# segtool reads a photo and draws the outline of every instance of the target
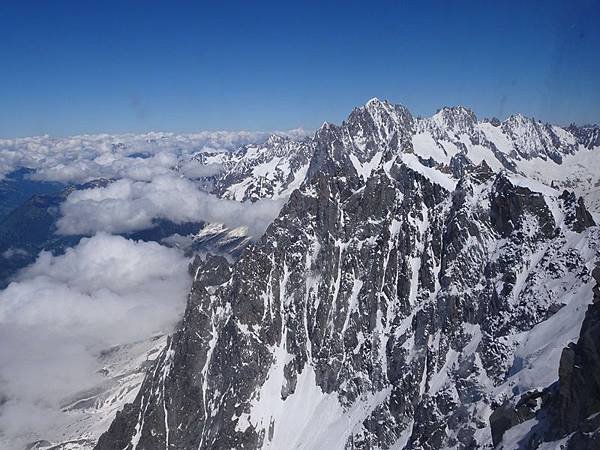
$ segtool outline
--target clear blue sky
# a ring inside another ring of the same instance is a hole
[[[38,134],[65,135],[86,132],[116,132],[156,130],[183,132],[205,129],[211,130],[316,128],[324,121],[342,121],[352,108],[375,96],[407,105],[415,114],[431,115],[439,106],[461,104],[471,107],[480,117],[520,112],[554,123],[579,122],[600,122],[600,1],[522,1],[374,2],[226,2],[28,1],[0,1],[0,136],[7,137]]]

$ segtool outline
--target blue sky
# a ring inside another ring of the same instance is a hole
[[[188,132],[199,130],[267,130],[318,127],[324,120],[340,122],[352,108],[375,96],[408,106],[415,115],[431,115],[440,106],[460,104],[471,107],[479,116],[505,116],[516,111],[555,123],[600,121],[600,1],[410,2],[129,2],[81,1],[0,2],[0,137],[41,134],[64,135],[80,133],[161,131]]]

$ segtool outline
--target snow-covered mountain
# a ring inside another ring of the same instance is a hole
[[[600,127],[590,126],[561,128],[515,114],[503,122],[496,119],[479,119],[465,107],[442,108],[431,118],[416,118],[404,107],[374,98],[352,112],[340,126],[325,122],[312,138],[274,136],[224,151],[201,147],[199,138],[164,137],[147,143],[169,152],[169,142],[184,142],[189,151],[171,152],[169,158],[144,152],[144,139],[131,138],[106,153],[89,150],[94,162],[66,163],[61,173],[74,173],[83,180],[99,175],[135,173],[136,179],[172,171],[219,199],[254,204],[264,200],[282,201],[283,209],[261,238],[253,242],[245,228],[203,223],[191,232],[181,223],[156,240],[194,252],[218,254],[195,258],[189,270],[194,280],[183,319],[174,334],[109,349],[101,354],[106,382],[92,392],[82,392],[65,401],[65,411],[78,418],[55,439],[36,443],[36,448],[160,449],[287,448],[321,449],[454,448],[555,448],[559,442],[574,448],[595,448],[598,426],[591,417],[600,410],[599,380],[588,374],[598,367],[596,312],[590,304],[600,276],[595,268],[600,248]],[[141,229],[135,237],[154,233]],[[160,164],[143,162],[154,157]]]
[[[197,155],[202,164],[222,164],[224,171],[211,180],[215,193],[240,200],[289,194],[289,200],[259,241],[249,246],[235,263],[211,256],[194,261],[194,280],[183,321],[147,374],[135,401],[126,405],[97,443],[97,449],[352,448],[554,448],[561,443],[569,448],[597,448],[599,431],[593,419],[600,410],[598,378],[587,372],[598,368],[596,312],[591,303],[600,277],[595,269],[600,249],[598,177],[600,160],[597,127],[561,128],[516,115],[501,123],[496,119],[480,121],[467,108],[444,108],[431,118],[416,119],[406,108],[375,99],[354,110],[342,125],[324,124],[310,141],[293,142],[273,137],[265,145],[247,147],[232,155]]]
[[[299,141],[277,135],[271,135],[264,143],[247,145],[234,152],[202,152],[193,156],[184,163],[184,167],[189,167],[190,163],[197,162],[204,166],[214,166],[220,168],[219,174],[212,177],[213,181],[212,191],[220,197],[240,201],[254,201],[266,198],[280,198],[289,196],[292,191],[300,186],[305,177],[307,168],[314,149],[312,140],[306,139]]]
[[[403,161],[421,173],[427,173],[439,184],[451,190],[462,175],[462,167],[466,164],[480,164],[483,160],[496,172],[504,170],[542,183],[556,189],[569,189],[582,197],[595,216],[600,210],[599,159],[595,150],[600,146],[600,126],[590,126],[562,128],[516,114],[501,122],[496,119],[478,120],[474,113],[465,107],[445,107],[429,118],[414,118],[405,107],[373,98],[364,106],[353,110],[346,121],[337,127],[327,123],[318,130],[314,139],[294,140],[273,135],[264,144],[244,146],[237,152],[200,152],[190,159],[206,167],[219,167],[219,173],[206,179],[212,183],[212,191],[223,197],[238,200],[287,197],[304,179],[310,160],[320,157],[315,152],[315,145],[334,132],[341,148],[336,150],[335,159],[348,158],[354,169],[365,179],[378,164],[385,150],[403,154]]]

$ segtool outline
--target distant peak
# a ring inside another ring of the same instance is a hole
[[[337,129],[336,125],[330,122],[325,121],[317,130],[315,134],[315,139],[320,139],[326,136],[328,136],[332,133],[335,133],[336,127]]]
[[[528,118],[522,114],[520,113],[514,113],[509,116],[507,120],[528,120]]]
[[[520,113],[516,113],[511,115],[504,121],[502,123],[503,128],[513,129],[514,130],[520,128],[524,128],[526,129],[534,127],[535,128],[538,121],[534,118],[528,117]]]
[[[378,98],[376,97],[374,97],[372,98],[366,102],[365,106],[372,106],[379,105],[383,103],[387,103],[386,101],[382,101]]]
[[[454,106],[450,107],[446,106],[437,111],[436,114],[432,117],[433,121],[438,123],[443,126],[456,131],[466,131],[474,126],[477,122],[477,118],[474,112],[470,109],[463,106]]]
[[[463,116],[473,118],[476,122],[476,116],[474,112],[469,108],[461,105],[455,106],[445,106],[437,110],[435,116]]]
[[[266,143],[271,145],[280,144],[289,140],[288,138],[275,133],[271,133],[267,139]]]
[[[511,115],[507,118],[505,122],[522,123],[530,122],[531,123],[535,123],[536,121],[534,118],[528,117],[524,115],[521,113],[516,113]]]
[[[388,113],[396,113],[404,115],[408,115],[412,116],[408,108],[400,104],[395,104],[387,100],[382,100],[376,97],[374,97],[367,101],[363,107],[354,108],[353,112],[360,111],[365,111],[371,113],[375,111],[384,111]]]
[[[401,105],[397,105],[392,103],[387,100],[381,100],[376,97],[374,97],[366,103],[362,109],[365,109],[370,111],[377,110],[388,110],[386,111],[397,109],[407,109]]]

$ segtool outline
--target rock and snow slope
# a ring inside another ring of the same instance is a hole
[[[553,448],[557,443],[593,447],[590,427],[571,443],[572,424],[562,434],[543,431],[551,411],[564,407],[546,394],[558,380],[562,349],[577,338],[596,282],[591,273],[600,251],[600,231],[593,218],[598,215],[598,142],[594,129],[550,126],[519,116],[481,122],[466,108],[444,108],[430,119],[415,119],[406,108],[374,99],[354,110],[342,125],[324,124],[313,139],[294,144],[270,141],[272,148],[295,149],[292,155],[250,148],[219,162],[231,174],[206,180],[222,195],[251,200],[257,195],[292,195],[259,241],[249,246],[234,264],[216,256],[194,262],[194,282],[183,321],[149,371],[134,402],[126,405],[97,443],[97,449],[348,448],[490,448],[494,445]]]

